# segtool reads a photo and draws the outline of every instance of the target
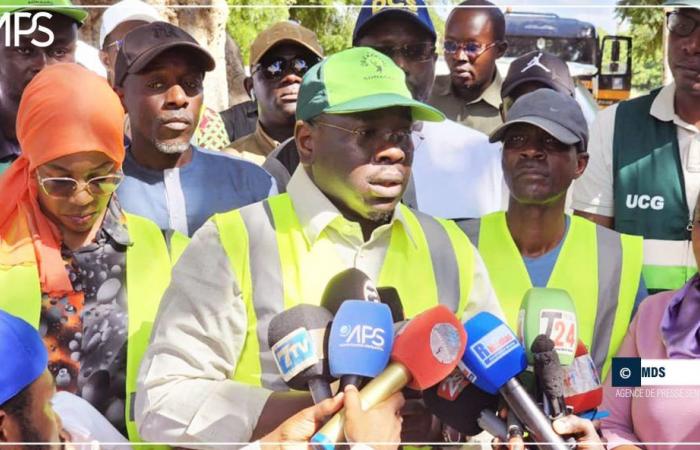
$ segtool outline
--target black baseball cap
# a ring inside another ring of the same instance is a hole
[[[215,66],[215,61],[208,51],[201,47],[193,37],[181,28],[166,22],[157,21],[137,28],[128,33],[125,37],[117,56],[115,64],[115,86],[122,85],[127,74],[137,73],[144,69],[148,64],[165,51],[178,47],[190,53],[200,65],[203,71],[212,71]]]
[[[519,57],[512,61],[507,74],[502,84],[501,93],[501,98],[507,98],[516,87],[524,83],[533,81],[542,83],[544,86],[574,97],[575,95],[575,87],[567,65],[562,59],[550,53],[538,51],[533,51]]]
[[[514,124],[523,123],[533,125],[543,130],[561,142],[568,145],[576,145],[580,151],[585,151],[588,139],[588,126],[580,106],[574,98],[563,93],[546,88],[542,88],[519,97],[508,111],[505,123],[501,125],[492,132],[489,138],[490,142],[502,141],[507,129]]]

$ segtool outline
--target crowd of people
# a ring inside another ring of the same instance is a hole
[[[220,443],[249,443],[250,448],[308,442],[328,417],[345,408],[345,440],[353,445],[455,441],[454,430],[439,420],[416,392],[397,392],[372,408],[364,408],[356,387],[348,386],[316,405],[308,392],[289,389],[270,344],[270,322],[279,314],[300,304],[319,305],[330,279],[349,268],[361,269],[375,285],[394,288],[406,319],[442,304],[463,321],[487,311],[518,330],[521,301],[532,287],[565,289],[575,305],[578,335],[605,385],[602,408],[611,415],[596,422],[570,415],[553,423],[554,430],[594,449],[670,448],[662,442],[700,441],[699,402],[681,398],[622,398],[611,384],[612,357],[700,359],[700,276],[700,132],[700,1],[667,1],[668,57],[673,83],[599,111],[590,128],[576,99],[576,84],[563,60],[538,50],[515,58],[503,78],[495,65],[508,48],[504,13],[488,0],[465,0],[448,16],[443,37],[437,34],[424,0],[364,1],[354,28],[351,48],[327,56],[313,31],[294,21],[275,22],[250,43],[250,74],[243,83],[252,100],[218,113],[204,104],[203,80],[216,63],[211,54],[183,29],[164,21],[155,8],[139,0],[123,0],[106,8],[100,20],[100,56],[107,79],[76,62],[76,41],[88,13],[65,0],[0,0],[0,17],[26,16],[40,26],[15,34],[19,20],[3,20],[0,35],[0,353],[8,366],[0,375],[0,445],[101,442],[107,447],[149,442],[204,449]],[[450,74],[435,77],[438,44],[442,49]],[[456,435],[459,442],[490,442],[493,436]],[[35,45],[47,31],[54,37],[48,46]],[[523,445],[515,436],[510,448]]]

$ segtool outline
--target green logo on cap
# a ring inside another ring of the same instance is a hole
[[[361,66],[366,67],[373,68],[377,74],[381,74],[384,70],[384,61],[379,58],[377,54],[368,53],[363,56],[361,62]]]

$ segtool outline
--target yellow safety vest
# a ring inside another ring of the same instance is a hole
[[[611,362],[627,331],[640,279],[643,261],[642,254],[643,241],[641,237],[617,233],[578,216],[570,216],[570,226],[549,280],[546,287],[566,289],[573,299],[577,314],[579,337],[586,345],[603,378],[609,369]],[[505,212],[495,212],[462,227],[477,245],[509,325],[516,330],[519,309],[524,295],[528,289],[533,287],[523,259],[508,229]]]
[[[130,442],[141,442],[131,412],[140,362],[149,342],[153,322],[156,316],[161,298],[170,280],[171,260],[163,237],[157,225],[142,217],[126,214],[129,237],[132,243],[128,248],[126,254],[126,281],[128,308],[128,330],[126,384],[126,421]],[[14,266],[8,270],[0,270],[0,308],[23,319],[37,328],[40,322],[41,302],[41,288],[36,264],[22,266]],[[186,239],[181,235],[176,238],[180,247],[186,245]]]
[[[216,215],[213,219],[218,229],[222,244],[228,256],[247,309],[248,327],[245,343],[232,379],[247,384],[277,390],[287,389],[278,373],[267,344],[267,328],[271,318],[280,312],[301,303],[319,304],[325,286],[332,277],[347,268],[336,254],[335,245],[323,235],[311,246],[306,239],[288,194],[281,194],[238,210]],[[461,316],[466,306],[473,279],[473,248],[464,234],[451,222],[427,216],[400,205],[414,243],[400,224],[392,227],[390,241],[377,285],[395,287],[400,295],[406,316],[410,317],[439,303],[446,305]]]

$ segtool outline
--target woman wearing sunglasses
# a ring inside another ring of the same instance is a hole
[[[124,156],[123,137],[124,112],[117,96],[103,79],[76,64],[60,64],[45,68],[33,79],[24,92],[18,111],[17,134],[23,153],[0,179],[3,200],[0,204],[0,307],[38,327],[49,352],[49,368],[57,388],[80,395],[98,409],[118,429],[126,435],[131,393],[135,391],[135,380],[141,356],[146,347],[160,298],[170,279],[170,260],[165,242],[157,226],[146,219],[124,213],[113,194],[122,178],[120,170]],[[128,427],[132,441],[135,437],[133,422]]]

